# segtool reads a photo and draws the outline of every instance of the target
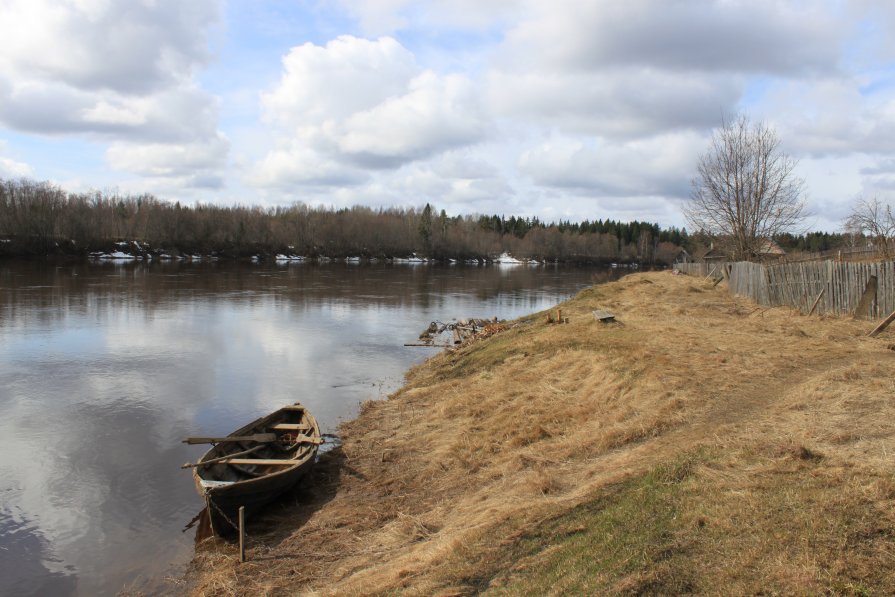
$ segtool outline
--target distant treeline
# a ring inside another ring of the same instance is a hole
[[[793,252],[798,251],[816,253],[838,249],[854,245],[860,239],[864,239],[864,235],[858,235],[843,233],[813,232],[801,235],[783,234],[779,235],[776,240],[779,245],[788,252]]]
[[[315,257],[404,257],[414,254],[439,259],[492,258],[506,251],[517,258],[586,263],[628,262],[670,263],[689,239],[685,230],[660,228],[656,223],[597,221],[544,223],[535,218],[492,216],[450,216],[427,205],[422,209],[352,207],[347,209],[314,208],[302,204],[270,208],[200,204],[187,206],[158,199],[151,195],[123,195],[102,192],[70,193],[50,183],[27,180],[0,180],[0,255],[81,254],[108,249],[119,241],[138,241],[151,251],[215,254],[234,258],[282,253]]]

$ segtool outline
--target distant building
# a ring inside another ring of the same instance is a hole
[[[755,257],[761,260],[772,260],[779,259],[786,255],[785,250],[780,247],[778,243],[771,239],[762,239],[757,250]],[[714,262],[727,261],[732,259],[731,254],[723,249],[715,246],[713,241],[708,248],[696,252],[696,261],[707,262]],[[724,239],[720,239],[720,245],[725,246]]]
[[[759,247],[758,254],[761,259],[779,259],[786,255],[785,250],[780,247],[776,242],[771,239],[763,239]]]
[[[716,247],[713,241],[708,249],[697,252],[698,260],[705,262],[710,262],[725,261],[729,259],[728,253]]]
[[[673,261],[674,264],[692,263],[696,261],[683,247],[680,247]]]

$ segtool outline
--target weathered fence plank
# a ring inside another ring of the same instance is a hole
[[[863,314],[875,320],[895,310],[895,260],[870,264],[862,263],[829,261],[813,262],[765,264],[742,262],[676,264],[674,268],[683,273],[706,278],[727,279],[730,292],[736,295],[748,297],[761,305],[774,306],[790,305],[803,313]],[[871,282],[875,277],[875,290]]]

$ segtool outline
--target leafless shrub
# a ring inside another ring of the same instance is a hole
[[[869,199],[858,196],[846,221],[845,226],[846,233],[854,235],[865,235],[870,238],[887,259],[891,255],[892,243],[895,236],[895,217],[890,204],[885,203],[875,196]]]
[[[781,151],[780,141],[775,131],[762,123],[753,124],[746,116],[741,115],[732,120],[724,120],[721,127],[714,133],[709,150],[698,158],[698,176],[692,181],[691,197],[684,211],[689,222],[695,229],[730,238],[734,257],[738,259],[749,259],[757,256],[766,240],[792,229],[804,219],[805,204],[802,197],[804,181],[795,176],[794,171],[797,161]]]

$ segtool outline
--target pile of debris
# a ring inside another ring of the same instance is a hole
[[[495,317],[491,319],[464,319],[449,323],[444,323],[434,320],[419,336],[420,343],[408,343],[403,346],[444,347],[450,347],[462,344],[472,339],[478,339],[490,336],[506,328],[505,324]],[[449,340],[444,337],[449,336]]]

